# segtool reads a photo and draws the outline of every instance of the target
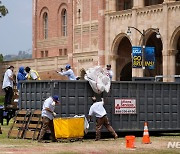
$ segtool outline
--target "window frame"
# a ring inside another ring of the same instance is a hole
[[[47,39],[48,37],[48,14],[49,13],[45,12],[43,14],[43,35],[44,39]]]
[[[62,32],[62,36],[67,36],[67,11],[64,7],[64,9],[62,9],[61,16],[61,26]]]

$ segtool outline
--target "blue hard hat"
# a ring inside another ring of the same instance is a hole
[[[55,95],[52,97],[54,101],[59,102],[59,97],[56,95]]]
[[[65,67],[66,69],[70,69],[71,67],[68,63]]]

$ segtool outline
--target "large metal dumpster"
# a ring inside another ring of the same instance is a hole
[[[109,93],[103,93],[102,96],[105,99],[105,107],[107,111],[109,119],[112,125],[115,130],[120,132],[133,131],[143,131],[144,126],[144,122],[147,121],[149,125],[148,127],[150,131],[167,131],[180,130],[180,83],[163,83],[151,82],[112,82],[111,89]],[[56,107],[55,112],[57,112],[59,117],[70,117],[76,115],[80,115],[84,114],[87,116],[90,107],[92,103],[91,98],[94,94],[92,90],[87,81],[24,81],[21,83],[20,96],[20,109],[41,109],[43,102],[48,96],[55,95],[59,95],[61,103],[61,105]],[[132,98],[136,100],[136,114],[115,114],[115,99],[121,98]],[[89,132],[95,132],[95,119],[93,124],[91,123]],[[102,97],[98,95],[99,98]]]

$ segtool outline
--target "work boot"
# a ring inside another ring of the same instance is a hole
[[[57,139],[53,139],[55,140],[50,140],[53,142],[58,142]]]
[[[39,143],[43,143],[43,140],[38,140]]]
[[[43,140],[38,140],[39,143],[51,143],[49,141]]]
[[[117,133],[116,135],[115,133],[114,139],[117,139],[118,137]]]

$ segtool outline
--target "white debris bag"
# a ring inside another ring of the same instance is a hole
[[[106,70],[105,70],[101,67],[99,66],[97,66],[93,68],[90,68],[86,71],[85,80],[89,81],[89,83],[91,86],[94,92],[98,93],[99,94],[105,91],[108,93],[110,89],[111,81]]]

